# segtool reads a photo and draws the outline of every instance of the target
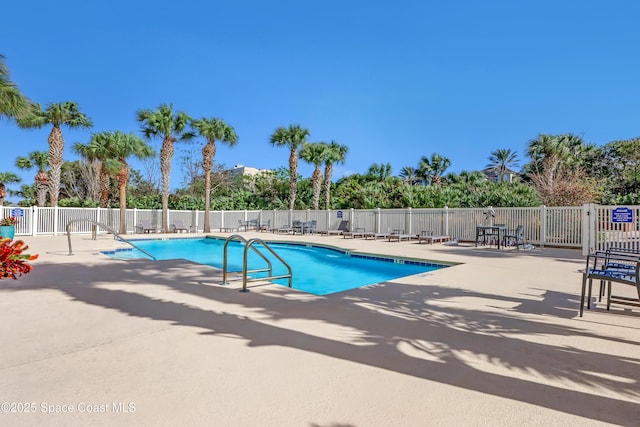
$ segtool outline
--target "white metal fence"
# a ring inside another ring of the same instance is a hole
[[[526,241],[535,245],[582,248],[584,254],[616,245],[640,250],[640,206],[606,206],[590,204],[585,206],[565,207],[495,208],[495,217],[487,219],[486,208],[398,209],[295,210],[288,211],[268,210],[210,211],[211,229],[236,228],[240,222],[255,220],[272,228],[289,225],[295,220],[309,221],[316,220],[318,230],[337,228],[341,220],[349,220],[351,230],[362,229],[366,231],[387,232],[403,229],[405,233],[419,233],[423,230],[429,230],[436,234],[445,234],[463,241],[473,241],[475,237],[475,226],[479,224],[506,224],[509,230],[523,224]],[[16,235],[58,235],[66,232],[66,226],[71,220],[90,219],[103,223],[118,231],[120,224],[119,209],[109,208],[94,208],[32,207],[28,208],[0,207],[0,218],[16,215],[18,219],[16,226]],[[136,225],[145,220],[157,225],[161,224],[161,210],[128,209],[126,215],[127,233],[134,233]],[[201,232],[204,224],[204,211],[169,210],[169,225],[175,220],[180,220],[187,226],[192,226]],[[88,221],[71,224],[71,233],[91,233],[93,224]]]
[[[640,206],[606,206],[589,204],[582,207],[582,212],[583,220],[585,224],[583,231],[583,253],[586,254],[598,250],[604,250],[611,246],[621,246],[630,249],[640,250]]]
[[[531,208],[495,208],[495,217],[486,219],[485,208],[427,209],[398,209],[299,210],[284,211],[270,210],[210,211],[210,222],[212,230],[237,227],[240,221],[257,220],[261,224],[268,224],[272,228],[289,225],[295,220],[317,220],[317,230],[335,229],[342,219],[349,220],[351,229],[361,228],[366,231],[387,232],[400,229],[407,233],[418,233],[425,229],[437,234],[445,234],[464,241],[473,241],[475,237],[475,225],[488,223],[505,224],[511,229],[523,224],[526,239],[533,244],[572,247],[581,247],[585,238],[591,242],[596,242],[595,238],[615,239],[617,235],[610,233],[596,236],[583,232],[583,223],[588,207],[540,207]],[[92,219],[119,230],[119,210],[111,208],[87,208],[39,207],[23,208],[16,212],[14,207],[2,207],[2,218],[15,213],[21,214],[16,227],[16,235],[55,235],[65,233],[68,221],[79,219]],[[135,233],[135,227],[142,219],[158,226],[161,222],[161,210],[128,209],[126,215],[127,233]],[[204,211],[169,210],[169,224],[178,218],[187,226],[194,226],[199,232],[203,229]],[[92,223],[80,223],[71,224],[71,233],[92,233]],[[606,214],[608,207],[598,207],[596,211],[600,222],[607,223]]]

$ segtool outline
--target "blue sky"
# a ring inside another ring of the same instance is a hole
[[[416,166],[421,156],[436,152],[451,158],[450,172],[484,169],[490,152],[502,147],[515,150],[524,164],[527,142],[542,133],[574,133],[597,145],[640,136],[640,26],[640,3],[636,1],[543,0],[529,1],[319,1],[180,1],[114,0],[107,2],[39,0],[4,4],[0,33],[0,54],[4,55],[13,79],[27,96],[45,106],[53,102],[74,101],[95,122],[92,130],[65,130],[65,159],[77,159],[70,146],[76,142],[88,142],[92,132],[115,130],[140,133],[135,111],[168,103],[194,117],[220,117],[235,128],[240,142],[231,148],[219,144],[215,161],[230,167],[237,163],[259,168],[275,168],[288,165],[288,150],[268,144],[270,135],[276,127],[298,124],[311,130],[310,141],[336,141],[349,147],[346,163],[335,167],[334,178],[353,173],[363,173],[374,163],[391,163],[395,175],[405,166]],[[17,172],[14,160],[34,150],[47,150],[48,129],[24,130],[5,120],[0,122],[0,171],[19,173],[30,184],[36,172]],[[181,149],[199,154],[200,142],[176,147],[171,185],[174,189],[182,184],[180,165]],[[301,162],[300,174],[310,177],[312,167]],[[159,151],[159,140],[151,143]]]

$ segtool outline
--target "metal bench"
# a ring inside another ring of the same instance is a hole
[[[611,303],[640,307],[640,278],[638,275],[640,268],[640,258],[631,254],[623,254],[598,251],[587,256],[586,267],[583,273],[582,281],[581,302],[579,316],[583,315],[585,299],[585,293],[587,293],[587,308],[590,308],[592,289],[592,283],[594,279],[601,281],[601,290],[600,294],[602,294],[602,285],[607,282],[607,310],[609,310]],[[635,287],[638,294],[638,298],[634,298],[612,294],[612,289],[613,283],[618,283],[624,285]]]

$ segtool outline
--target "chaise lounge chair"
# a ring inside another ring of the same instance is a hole
[[[364,232],[363,236],[366,241],[370,238],[374,240],[377,240],[378,238],[385,239],[391,234],[389,233],[388,233],[368,232]]]
[[[274,233],[280,234],[284,233],[285,234],[294,234],[295,230],[294,232],[295,220],[293,226],[288,224],[283,225],[279,227],[271,229],[270,231]]]
[[[408,234],[404,233],[404,230],[401,230],[397,229],[399,230],[393,230],[393,232],[392,233],[387,235],[386,238],[387,238],[389,242],[396,240],[399,242],[403,240],[409,240],[418,238],[418,234]]]
[[[162,232],[162,230],[151,224],[149,220],[141,220],[139,225],[136,226],[136,233],[141,233]]]
[[[194,226],[186,227],[181,220],[174,220],[170,227],[171,232],[177,233],[182,231],[187,232],[194,232],[196,231]]]
[[[344,239],[345,238],[354,238],[358,237],[362,238],[366,236],[366,232],[364,228],[356,228],[356,230],[354,231],[346,231],[342,233]]]
[[[433,244],[435,242],[445,242],[450,240],[450,236],[446,235],[433,235],[433,231],[422,231],[420,235],[418,237],[418,243],[422,243],[424,241],[427,243]]]
[[[319,234],[334,235],[340,235],[344,233],[349,231],[349,221],[347,220],[342,220],[339,224],[337,228],[338,229],[321,230],[318,232]]]

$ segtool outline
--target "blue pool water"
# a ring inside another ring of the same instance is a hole
[[[353,254],[341,250],[306,244],[267,242],[291,267],[293,272],[292,288],[318,295],[324,295],[382,282],[406,276],[431,271],[448,266],[424,261],[403,259],[375,255]],[[195,262],[222,268],[224,240],[209,238],[193,239],[145,240],[134,241],[136,245],[153,255],[158,260],[183,258]],[[233,240],[228,247],[228,271],[241,271],[244,248],[244,244]],[[147,258],[140,251],[133,249],[104,252],[110,256],[116,258]],[[248,251],[249,270],[266,267],[266,262],[253,252]],[[286,274],[286,268],[266,250],[261,250],[272,262],[274,275]],[[277,279],[275,283],[287,285],[288,279]],[[267,273],[254,273],[252,277],[264,277]]]

